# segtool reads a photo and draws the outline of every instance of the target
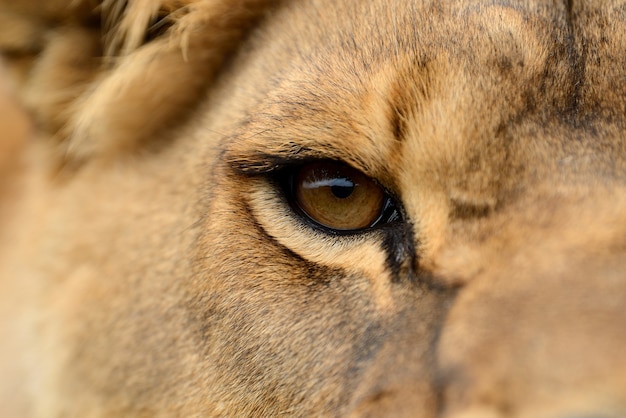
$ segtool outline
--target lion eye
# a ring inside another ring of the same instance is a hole
[[[296,172],[293,181],[293,197],[298,209],[305,215],[319,225],[337,231],[353,231],[370,227],[380,222],[385,213],[393,213],[392,220],[397,217],[397,211],[392,207],[391,201],[382,188],[364,174],[343,164],[329,161],[322,161],[305,164]]]

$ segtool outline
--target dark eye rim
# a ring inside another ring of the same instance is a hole
[[[381,213],[379,217],[368,226],[364,228],[350,230],[334,229],[319,223],[308,215],[297,203],[295,193],[295,181],[298,176],[299,171],[308,164],[321,162],[338,164],[348,167],[352,166],[341,161],[321,159],[313,160],[299,161],[295,164],[285,167],[274,174],[274,180],[295,215],[309,227],[327,234],[335,236],[342,235],[340,236],[358,235],[383,228],[396,225],[404,222],[404,211],[397,197],[374,179],[369,178],[383,189],[384,195]]]

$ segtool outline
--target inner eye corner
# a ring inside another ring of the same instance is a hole
[[[402,222],[404,217],[396,195],[390,192],[377,180],[341,161],[329,160],[315,160],[285,167],[275,178],[294,213],[309,226],[333,235],[346,235],[361,234],[391,224]]]

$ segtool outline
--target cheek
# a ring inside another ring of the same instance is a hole
[[[278,414],[282,406],[293,402],[294,397],[299,397],[302,409],[335,410],[346,403],[352,387],[357,384],[359,364],[367,360],[362,354],[376,351],[377,340],[371,334],[382,327],[377,312],[373,311],[371,281],[363,275],[309,261],[293,252],[266,234],[243,204],[222,196],[214,200],[196,248],[195,273],[189,284],[188,307],[202,336],[199,349],[208,369],[206,374],[218,397],[228,404],[253,405],[262,402],[266,411]]]
[[[317,266],[277,250],[269,240],[257,236],[247,243],[256,242],[258,254],[252,255],[228,246],[224,240],[221,245],[216,244],[216,259],[206,263],[203,272],[204,290],[192,301],[192,309],[201,317],[203,362],[209,365],[210,386],[223,388],[219,398],[235,403],[253,405],[260,402],[271,415],[278,414],[283,405],[291,404],[294,397],[303,398],[300,408],[315,410],[333,410],[347,403],[349,388],[355,386],[355,371],[358,367],[358,356],[369,337],[367,331],[377,327],[377,318],[369,309],[368,296],[364,290],[364,278],[346,275],[344,271]]]

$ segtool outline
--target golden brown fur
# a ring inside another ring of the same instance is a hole
[[[622,1],[472,1],[203,0],[1,1],[0,42],[7,74],[1,100],[0,183],[0,416],[21,417],[206,416],[405,416],[456,418],[626,416],[626,85],[626,4]],[[313,160],[340,160],[375,179],[398,200],[403,220],[352,234],[336,234],[311,225],[290,203],[279,183],[289,168]]]

